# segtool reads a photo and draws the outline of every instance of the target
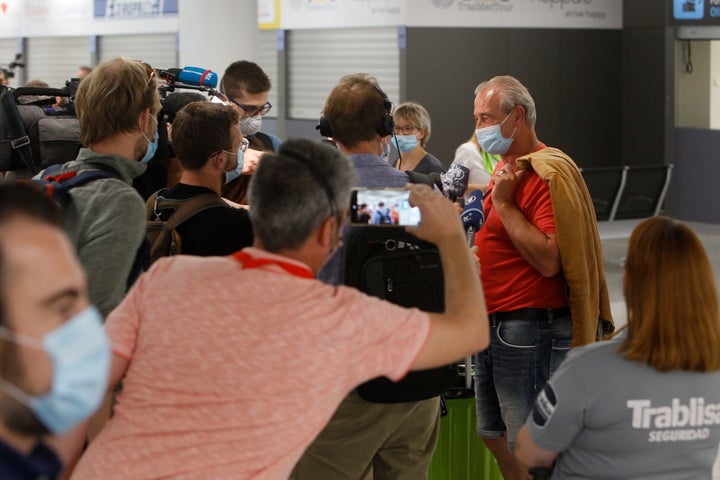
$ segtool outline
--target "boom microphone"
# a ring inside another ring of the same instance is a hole
[[[446,173],[440,175],[444,193],[451,201],[455,202],[456,199],[464,194],[468,187],[468,180],[470,171],[467,167],[457,164],[452,164]]]
[[[218,75],[213,71],[199,67],[186,66],[183,69],[175,68],[165,70],[176,77],[179,82],[189,85],[196,86],[202,86],[212,88],[217,87],[218,81]]]
[[[482,226],[484,224],[485,218],[483,210],[483,200],[484,196],[482,190],[473,190],[469,196],[461,216],[462,222],[467,234],[468,245],[472,246],[474,243],[474,238],[475,234]]]

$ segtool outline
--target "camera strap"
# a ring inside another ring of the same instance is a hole
[[[7,133],[12,149],[17,152],[21,160],[33,175],[37,173],[40,169],[33,160],[29,136],[28,136],[20,117],[17,107],[17,104],[14,92],[6,89],[0,98],[0,104],[5,123],[8,127]]]

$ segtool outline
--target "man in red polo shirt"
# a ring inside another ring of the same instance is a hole
[[[505,479],[526,478],[526,473],[512,454],[516,435],[526,419],[535,397],[571,347],[593,341],[604,325],[600,318],[612,322],[604,275],[602,253],[590,196],[575,163],[560,150],[548,147],[538,140],[535,130],[536,111],[534,101],[526,87],[513,77],[499,76],[482,83],[475,90],[474,112],[477,139],[484,152],[501,155],[502,160],[495,169],[484,204],[486,222],[475,239],[491,326],[491,342],[489,348],[476,355],[477,431],[497,459]]]

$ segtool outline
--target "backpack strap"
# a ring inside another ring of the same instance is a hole
[[[174,229],[196,214],[209,208],[224,206],[229,207],[229,205],[220,197],[217,194],[209,192],[200,194],[187,199],[172,199],[161,196],[168,189],[162,189],[153,194],[146,202],[147,221],[160,220],[160,212],[164,210],[172,210],[172,214],[168,219],[164,221],[168,229]]]
[[[41,168],[37,165],[32,156],[31,143],[24,126],[17,108],[16,98],[13,91],[9,90],[5,90],[0,99],[1,108],[5,123],[9,127],[7,131],[7,137],[11,140],[10,143],[12,149],[17,152],[22,162],[33,175],[37,174]]]
[[[95,180],[107,178],[117,178],[117,176],[107,171],[94,169],[75,171],[69,171],[62,173],[54,174],[61,169],[61,165],[57,164],[47,168],[40,179],[30,179],[29,182],[36,185],[45,192],[46,195],[52,198],[59,199],[64,198],[71,189],[88,183]]]

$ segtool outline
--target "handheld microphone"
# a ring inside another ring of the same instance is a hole
[[[468,245],[471,246],[474,244],[474,238],[475,234],[482,226],[484,224],[485,218],[483,210],[483,200],[484,196],[481,190],[473,190],[469,196],[466,204],[461,216],[462,222],[467,234]]]
[[[217,87],[218,81],[218,75],[213,71],[199,67],[186,66],[182,69],[176,68],[167,69],[166,71],[177,78],[178,81],[187,85],[208,87],[213,88]]]
[[[469,195],[462,213],[461,218],[464,227],[466,231],[466,236],[469,248],[474,245],[474,241],[475,233],[481,228],[484,223],[485,219],[483,208],[483,200],[484,196],[482,190],[473,190]],[[470,367],[472,364],[472,357],[468,355],[465,359],[465,388],[470,391],[472,387],[472,378],[470,374]]]
[[[443,186],[443,190],[450,200],[455,202],[458,196],[463,196],[468,187],[469,171],[467,167],[457,164],[452,164],[446,173],[440,175],[441,181]]]

